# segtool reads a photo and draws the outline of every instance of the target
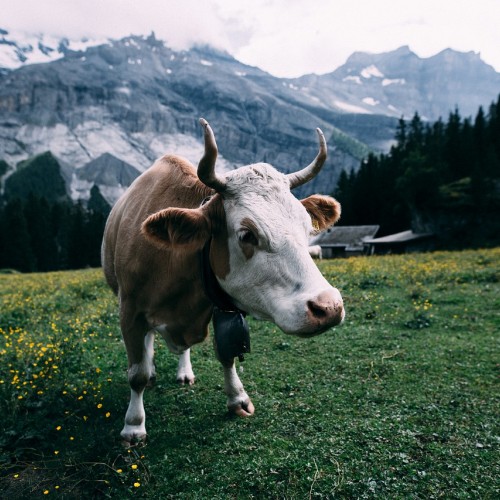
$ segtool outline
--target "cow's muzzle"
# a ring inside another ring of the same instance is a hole
[[[339,325],[344,320],[345,314],[342,297],[336,288],[323,291],[313,299],[307,300],[307,317],[308,327],[303,331],[298,334],[302,336],[312,336],[322,333],[332,327]]]

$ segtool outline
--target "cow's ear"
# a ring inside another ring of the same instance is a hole
[[[315,232],[319,232],[334,224],[340,218],[341,210],[340,204],[332,197],[321,195],[312,195],[300,201],[301,202],[311,217],[313,227]]]
[[[171,248],[178,246],[189,247],[194,250],[202,248],[210,236],[210,229],[208,219],[200,209],[167,208],[151,215],[143,222],[141,230],[144,236],[159,248]]]

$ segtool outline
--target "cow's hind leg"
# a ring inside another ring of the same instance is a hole
[[[177,381],[182,385],[186,384],[193,385],[195,381],[195,376],[192,369],[190,358],[190,349],[186,349],[183,353],[180,354],[177,372]]]
[[[132,324],[127,326],[122,323],[122,330],[129,360],[128,377],[131,389],[131,395],[129,405],[125,417],[125,425],[121,432],[121,436],[123,440],[129,443],[146,439],[145,414],[143,402],[143,396],[145,388],[155,376],[155,371],[153,359],[154,353],[154,331],[147,332],[147,324],[145,318],[141,317],[136,317]]]
[[[227,396],[227,406],[230,412],[242,417],[251,416],[254,412],[254,406],[246,392],[240,379],[239,378],[235,367],[234,360],[223,363],[224,377],[224,389]]]

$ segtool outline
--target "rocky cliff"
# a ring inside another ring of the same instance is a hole
[[[328,75],[311,75],[292,80],[275,78],[257,68],[244,65],[228,54],[204,46],[177,53],[152,35],[148,37],[133,36],[97,45],[88,44],[81,50],[67,41],[52,52],[44,45],[47,63],[18,64],[16,69],[4,67],[0,77],[0,156],[9,166],[2,180],[3,188],[18,162],[50,150],[71,180],[68,189],[74,199],[88,196],[94,183],[111,204],[126,186],[119,179],[124,172],[143,171],[157,158],[167,152],[183,155],[196,164],[203,153],[202,136],[197,119],[202,116],[209,120],[216,134],[220,153],[217,167],[222,171],[253,162],[267,161],[286,173],[308,164],[317,152],[316,127],[322,127],[331,151],[323,173],[297,193],[331,192],[342,169],[356,168],[369,150],[387,150],[393,138],[397,120],[402,114],[410,118],[415,110],[430,119],[447,113],[457,105],[467,111],[493,99],[500,88],[500,75],[474,55],[447,51],[429,59],[421,59],[406,48],[387,54],[354,54],[343,67]],[[103,183],[102,170],[104,162],[110,166],[116,186]]]

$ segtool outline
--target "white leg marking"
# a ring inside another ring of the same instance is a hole
[[[190,358],[190,349],[186,349],[183,353],[180,354],[178,365],[177,374],[176,380],[182,385],[186,384],[193,385],[195,381],[195,376],[193,372],[191,363]]]
[[[156,377],[156,371],[154,363],[154,346],[155,330],[151,330],[146,334],[144,342],[144,352],[143,363],[145,363],[145,367],[149,376],[148,380],[150,381]]]
[[[153,359],[154,353],[154,332],[152,331],[146,334],[144,341],[144,346],[143,357],[141,363],[133,364],[128,371],[128,377],[132,387],[130,401],[125,417],[125,425],[120,434],[124,440],[130,442],[136,440],[142,440],[146,438],[145,417],[145,412],[143,402],[144,387],[150,379],[155,376],[155,371]]]
[[[130,401],[125,418],[125,424],[120,434],[123,439],[128,442],[144,440],[146,438],[145,417],[145,412],[143,404],[143,398],[144,388],[142,391],[138,392],[132,389]]]
[[[227,402],[227,406],[230,411],[240,416],[251,416],[254,412],[254,407],[249,397],[245,391],[242,383],[237,374],[234,363],[230,366],[223,366],[224,374],[224,388],[225,392],[228,397]]]

